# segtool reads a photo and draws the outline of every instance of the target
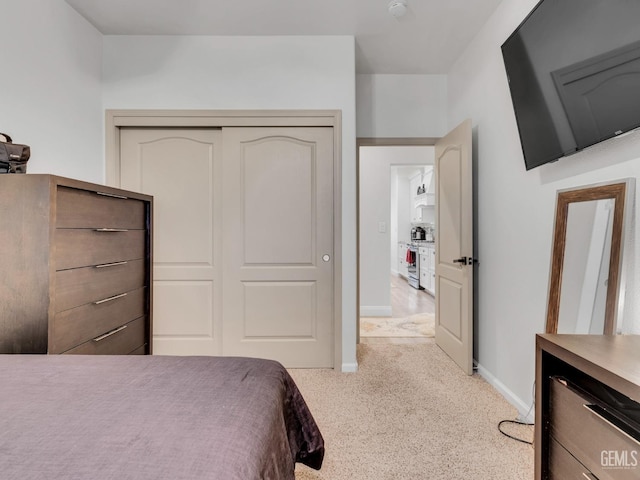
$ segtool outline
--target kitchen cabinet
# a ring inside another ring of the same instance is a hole
[[[420,284],[429,294],[434,295],[435,293],[435,247],[432,243],[427,245],[419,247],[420,263]]]
[[[422,183],[423,175],[421,171],[410,177],[410,191],[411,199],[410,197],[411,211],[411,221],[414,223],[418,223],[423,221],[423,216],[422,207],[416,203],[416,200],[423,195],[418,194],[418,190],[422,188]]]
[[[408,265],[406,261],[407,243],[403,242],[398,242],[398,274],[406,279],[408,276]]]
[[[421,170],[410,177],[410,191],[411,195],[415,198],[418,194],[418,189],[422,187],[422,184],[423,174]]]
[[[412,208],[412,217],[411,219],[412,223],[422,223],[424,220],[424,214],[423,210],[421,206],[416,207]]]
[[[424,170],[424,172],[421,176],[421,186],[424,186],[424,190],[422,193],[418,194],[416,189],[416,195],[414,199],[414,205],[416,208],[424,206],[426,207],[435,205],[435,181],[433,167],[428,165]]]
[[[424,209],[435,206],[435,183],[433,166],[425,166],[423,170],[410,178],[410,186],[412,198],[412,222],[422,222],[426,221],[426,213]],[[422,190],[424,186],[424,191]]]

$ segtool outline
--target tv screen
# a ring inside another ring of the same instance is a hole
[[[527,170],[534,168],[640,126],[640,0],[542,0],[501,47]]]

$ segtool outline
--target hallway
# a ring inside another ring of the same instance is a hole
[[[408,284],[407,280],[400,276],[391,274],[390,278],[392,317],[360,317],[360,343],[428,343],[433,336],[433,323],[435,312],[435,299],[423,290],[416,290]]]
[[[420,313],[435,313],[435,298],[423,290],[418,290],[412,287],[408,284],[407,280],[400,276],[391,274],[391,290],[392,318],[406,317]]]

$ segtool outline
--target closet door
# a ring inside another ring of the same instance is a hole
[[[289,367],[333,367],[333,313],[333,129],[329,127],[246,128],[230,127],[222,130],[190,128],[121,128],[121,187],[154,195],[155,228],[154,240],[154,353],[189,355],[238,355],[276,359]]]
[[[222,309],[222,286],[221,263],[222,254],[221,151],[221,133],[220,129],[176,128],[121,128],[120,185],[124,188],[154,195],[154,329],[153,348],[154,354],[200,355],[218,355],[222,353],[221,317]]]
[[[224,205],[223,236],[223,354],[253,356],[276,359],[289,367],[333,367],[333,129],[328,127],[232,127],[223,129],[223,199]]]

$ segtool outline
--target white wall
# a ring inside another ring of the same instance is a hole
[[[101,92],[101,72],[102,38],[100,33],[64,2],[47,0],[4,0],[2,4],[0,36],[2,67],[0,78],[0,131],[10,134],[15,142],[30,145],[32,154],[27,166],[28,173],[51,173],[100,183],[104,180]]]
[[[399,266],[397,251],[397,245],[399,241],[398,222],[398,207],[399,185],[399,177],[398,173],[399,167],[395,166],[390,166],[390,219],[389,223],[390,245],[390,270],[392,274],[397,274]]]
[[[105,36],[104,41],[104,109],[338,109],[342,111],[342,189],[343,199],[342,238],[343,258],[342,281],[343,318],[342,339],[343,371],[356,370],[356,276],[355,143],[355,73],[354,38],[346,36],[221,37],[209,36]]]
[[[446,133],[447,99],[447,75],[382,75],[358,74],[356,78],[357,136],[366,138],[439,137]],[[373,169],[365,175],[374,175],[382,191],[365,188],[365,194],[374,204],[385,203],[381,212],[370,210],[371,218],[363,223],[363,217],[370,215],[363,209],[364,201],[360,203],[361,226],[360,235],[368,235],[366,247],[361,239],[360,272],[361,315],[373,314],[377,311],[382,313],[390,309],[389,267],[392,253],[390,234],[386,234],[386,240],[382,244],[380,235],[377,231],[378,218],[390,225],[389,194],[389,165],[402,163],[389,160],[373,160],[373,164],[367,165],[368,158],[361,148],[360,164],[361,174],[361,200],[363,196],[362,170]],[[408,206],[406,215],[399,219],[399,224],[407,224],[410,220]],[[402,147],[365,147],[378,149],[380,155],[384,155],[386,148],[406,148]],[[394,241],[406,239],[401,233],[396,233]],[[398,188],[402,189],[407,179],[399,179]],[[434,161],[431,154],[427,163]]]
[[[360,147],[360,247],[360,307],[362,316],[391,316],[390,284],[391,244],[391,234],[389,229],[391,216],[390,198],[391,190],[391,165],[420,165],[433,164],[434,148],[430,146],[372,146],[368,147]],[[407,240],[410,233],[397,231],[395,237],[401,240]],[[406,206],[408,218],[410,212],[408,204],[409,195],[407,193],[407,204],[398,201],[398,208]],[[379,222],[384,222],[387,227],[385,232],[379,232]],[[405,224],[403,219],[398,219],[398,227]],[[407,191],[402,187],[398,187],[398,191]]]
[[[531,404],[534,377],[535,333],[544,331],[556,190],[622,178],[640,176],[640,134],[610,140],[552,164],[526,172],[500,50],[500,46],[536,4],[538,0],[505,0],[452,68],[448,80],[448,127],[453,127],[467,117],[473,120],[475,145],[474,156],[477,162],[478,216],[478,310],[476,341],[479,370],[525,413]],[[625,328],[627,332],[640,332],[637,319],[633,322],[635,312],[639,312],[640,294],[635,287],[640,266],[633,250],[633,235],[638,238],[637,222],[627,230],[626,264],[629,268]]]
[[[357,137],[439,137],[446,133],[446,87],[446,75],[372,75],[358,74],[356,78],[357,112]]]

